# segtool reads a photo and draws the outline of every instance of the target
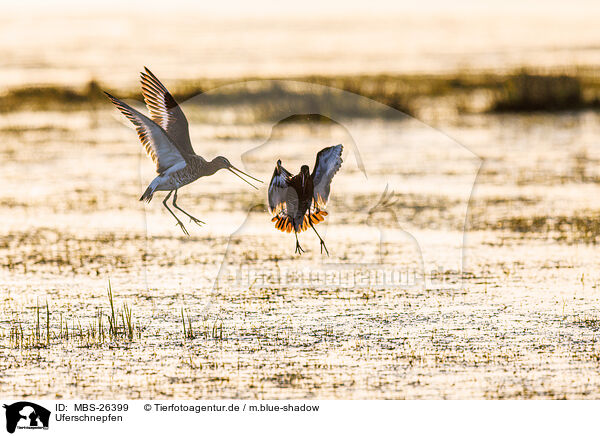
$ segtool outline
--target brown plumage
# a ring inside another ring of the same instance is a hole
[[[343,146],[341,144],[321,150],[317,155],[315,166],[311,174],[307,165],[303,165],[299,173],[294,176],[282,166],[281,160],[278,160],[270,183],[268,196],[269,204],[269,209],[274,216],[271,221],[275,223],[275,228],[283,232],[289,233],[294,232],[296,239],[296,253],[304,252],[299,243],[297,234],[306,230],[310,227],[316,232],[321,244],[321,253],[324,249],[329,254],[326,245],[316,230],[314,226],[324,220],[328,213],[323,210],[326,206],[329,196],[331,180],[341,166]]]
[[[143,96],[150,113],[149,118],[117,98],[107,93],[106,94],[112,102],[132,123],[136,128],[139,138],[147,153],[152,159],[155,164],[158,175],[150,184],[142,195],[140,201],[150,202],[157,191],[169,191],[163,201],[164,206],[176,220],[185,235],[190,235],[181,221],[167,205],[167,201],[174,192],[172,205],[181,212],[188,216],[190,220],[200,225],[204,223],[187,212],[177,205],[177,190],[182,187],[202,177],[209,176],[222,169],[227,169],[250,185],[257,189],[252,183],[245,179],[243,175],[259,182],[261,181],[234,167],[224,156],[218,156],[209,162],[194,152],[190,140],[188,122],[182,110],[167,89],[149,69],[145,68],[141,75],[142,90]]]

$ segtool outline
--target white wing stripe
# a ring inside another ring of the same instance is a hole
[[[139,112],[120,100],[107,93],[108,96],[118,109],[136,126],[136,130],[141,141],[147,153],[155,163],[159,174],[164,172],[175,165],[181,162],[185,163],[183,157],[168,136],[160,126]]]
[[[317,206],[322,209],[326,206],[330,192],[330,185],[334,176],[341,167],[343,161],[341,156],[343,151],[343,145],[339,144],[338,145],[325,148],[318,153],[312,175],[314,186],[314,200]]]
[[[276,215],[282,212],[287,213],[287,196],[289,188],[287,184],[287,181],[291,174],[281,166],[279,161],[274,171],[269,187],[268,196],[269,210],[271,214]],[[281,169],[281,172],[278,170]]]

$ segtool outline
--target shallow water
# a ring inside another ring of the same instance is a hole
[[[346,121],[341,125],[315,124],[256,125],[191,123],[195,150],[209,158],[220,153],[267,182],[277,156],[294,172],[303,162],[312,165],[316,150],[335,143],[345,143],[344,166],[334,179],[328,219],[318,226],[332,257],[322,257],[316,237],[307,231],[299,236],[306,253],[300,258],[294,255],[294,237],[275,231],[265,210],[265,185],[257,192],[224,172],[181,189],[178,203],[208,224],[203,228],[186,223],[192,237],[185,237],[156,198],[148,207],[136,200],[154,175],[151,162],[142,154],[134,132],[118,124],[111,109],[94,112],[11,113],[0,120],[1,185],[0,284],[0,394],[13,397],[100,398],[598,398],[600,350],[596,338],[600,323],[595,220],[599,209],[597,113],[525,116],[470,116],[432,128],[411,119]],[[316,280],[277,282],[275,271],[301,275],[306,269],[360,272],[389,267],[409,274],[407,281],[392,286],[364,283],[352,286]],[[110,309],[106,294],[109,278],[117,310],[125,303],[131,308],[136,337],[100,340],[75,334],[67,340],[61,332],[60,319],[74,332],[89,332],[101,308],[104,321]],[[41,308],[41,338],[46,335],[46,301],[50,311],[50,341],[40,346],[12,341],[12,331],[20,322],[27,338],[36,327],[36,304]],[[184,337],[181,310],[190,321],[195,338]],[[379,203],[386,186],[395,192],[393,203]],[[534,224],[538,217],[563,217],[565,221]],[[238,270],[253,276],[234,279]]]

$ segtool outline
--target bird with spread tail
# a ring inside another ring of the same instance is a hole
[[[302,165],[299,173],[294,176],[282,166],[281,160],[278,160],[269,186],[268,195],[269,211],[274,215],[272,220],[278,230],[290,233],[293,229],[296,239],[296,253],[300,254],[304,251],[298,242],[298,233],[307,230],[309,226],[313,229],[320,241],[322,254],[324,248],[328,256],[329,254],[324,241],[313,225],[322,222],[328,213],[324,210],[327,204],[330,192],[330,185],[333,177],[341,167],[343,146],[339,144],[321,150],[317,155],[315,165],[311,174],[307,165]]]
[[[194,152],[189,135],[188,122],[181,108],[166,88],[148,68],[144,67],[145,71],[141,73],[142,94],[150,114],[149,118],[117,98],[105,92],[114,105],[133,123],[143,146],[155,164],[158,175],[150,184],[139,200],[150,202],[156,191],[169,191],[163,201],[163,205],[177,221],[176,225],[180,226],[184,234],[190,236],[183,223],[168,206],[167,201],[173,195],[172,205],[198,225],[206,224],[181,208],[177,204],[177,193],[178,189],[202,177],[209,176],[222,169],[228,170],[256,189],[259,189],[241,175],[243,175],[262,183],[263,182],[240,170],[231,164],[227,158],[220,156],[208,161]]]

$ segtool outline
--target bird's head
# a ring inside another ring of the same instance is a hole
[[[232,166],[228,159],[223,156],[217,156],[217,157],[213,159],[213,163],[220,169],[226,169]]]
[[[258,182],[263,183],[262,181],[240,170],[231,164],[228,159],[222,156],[218,156],[213,160],[213,164],[217,166],[218,169],[226,169],[256,189],[259,189],[250,182],[241,176],[243,175]]]
[[[310,171],[308,166],[306,165],[302,165],[300,171],[300,173],[302,177],[302,183],[303,185],[307,182],[305,181],[310,178]]]

